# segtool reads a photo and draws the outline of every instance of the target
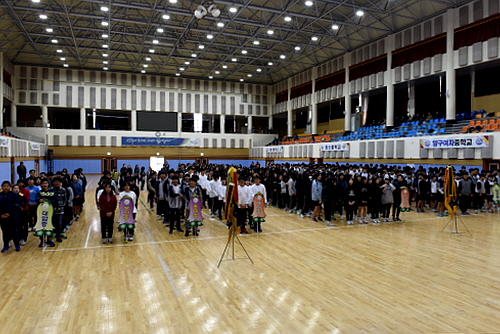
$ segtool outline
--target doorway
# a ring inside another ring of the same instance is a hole
[[[102,172],[107,171],[111,172],[114,168],[117,168],[117,158],[113,158],[105,157],[107,158],[102,158],[102,161],[101,166]]]

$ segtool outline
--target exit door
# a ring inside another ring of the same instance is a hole
[[[102,172],[106,171],[110,171],[110,172],[115,168],[117,167],[117,159],[115,158],[102,158]]]

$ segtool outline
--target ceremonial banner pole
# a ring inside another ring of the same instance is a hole
[[[445,175],[444,189],[445,194],[445,206],[449,212],[450,218],[449,220],[442,230],[442,233],[446,228],[450,233],[450,237],[454,234],[461,235],[459,228],[459,222],[462,224],[471,237],[473,237],[471,233],[463,221],[460,216],[457,215],[457,189],[454,177],[453,167],[447,165]]]
[[[238,198],[237,185],[238,175],[235,168],[231,167],[228,172],[227,181],[226,196],[225,211],[225,218],[230,224],[227,241],[222,254],[218,263],[217,268],[219,268],[222,261],[244,259],[248,259],[253,265],[254,263],[237,235],[240,233],[240,228],[237,224],[236,218],[234,216],[234,208],[238,206]],[[247,257],[241,258],[235,258],[235,238],[242,248],[245,253]],[[223,260],[225,255],[228,248],[231,244],[231,251],[232,255],[230,259]]]

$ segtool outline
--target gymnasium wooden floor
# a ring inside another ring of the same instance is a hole
[[[51,249],[40,250],[37,238],[31,237],[20,253],[12,251],[0,255],[1,282],[0,287],[0,333],[350,333],[500,333],[500,217],[499,213],[474,215],[463,218],[474,238],[441,232],[448,219],[435,217],[432,213],[406,213],[406,222],[378,225],[346,226],[345,222],[332,228],[270,207],[263,234],[244,235],[240,238],[256,264],[246,260],[228,261],[216,266],[226,242],[227,228],[217,220],[206,220],[198,240],[176,233],[169,235],[167,229],[141,203],[135,242],[126,245],[117,233],[114,245],[102,245],[92,188],[97,182],[93,177],[87,196],[88,200],[83,217],[70,228],[67,240]],[[243,252],[236,246],[237,256],[244,256]]]

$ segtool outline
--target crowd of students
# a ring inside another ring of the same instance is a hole
[[[253,163],[248,167],[236,166],[239,175],[238,184],[238,201],[235,205],[234,215],[242,233],[248,233],[247,224],[256,232],[263,232],[259,222],[254,223],[252,218],[254,197],[261,192],[265,204],[296,214],[301,218],[309,217],[315,222],[323,221],[328,226],[333,226],[337,215],[348,224],[378,223],[391,221],[400,221],[402,190],[406,188],[410,191],[410,203],[414,202],[417,213],[425,212],[426,208],[440,217],[445,217],[444,196],[445,168],[419,168],[388,166],[376,164],[356,165],[325,164],[319,165],[297,164],[272,164],[264,167]],[[192,197],[197,195],[202,201],[203,207],[209,210],[211,219],[222,219],[226,200],[226,178],[229,165],[182,164],[176,169],[171,169],[167,162],[159,172],[144,168],[125,166],[103,174],[96,190],[96,203],[100,213],[102,239],[103,243],[112,243],[116,211],[121,199],[127,196],[134,202],[133,216],[135,220],[141,190],[148,190],[147,202],[152,211],[156,208],[157,217],[169,228],[170,235],[175,230],[187,236],[191,233],[198,236],[199,228],[190,226],[189,204]],[[32,169],[28,176],[11,185],[9,181],[3,181],[0,196],[0,224],[2,229],[4,245],[2,252],[7,252],[12,241],[17,251],[27,242],[28,232],[35,228],[38,205],[47,199],[54,207],[53,221],[55,241],[62,242],[66,231],[73,222],[78,220],[84,204],[87,181],[82,169],[76,169],[71,176],[64,169],[54,174],[49,172],[36,175]],[[478,168],[467,171],[464,167],[455,174],[457,197],[452,201],[459,206],[462,215],[468,215],[470,210],[493,213],[500,200],[500,175],[498,170],[480,172]],[[39,246],[55,247],[53,240],[49,237],[45,245],[42,238]],[[132,242],[134,234],[132,230],[124,237]]]
[[[183,165],[177,170],[170,169],[167,164],[158,173],[150,170],[148,174],[148,200],[151,210],[156,205],[157,218],[163,220],[164,224],[170,228],[169,233],[172,234],[175,227],[178,232],[184,232],[180,225],[183,219],[185,223],[185,237],[189,236],[190,230],[188,217],[189,203],[193,195],[197,195],[202,201],[203,208],[208,208],[212,219],[216,217],[223,221],[223,211],[226,203],[227,171],[230,166],[200,165],[193,164]],[[253,197],[260,192],[264,197],[264,201],[267,202],[266,188],[260,184],[260,177],[256,174],[248,178],[242,174],[238,181],[238,195],[239,199],[234,212],[243,233],[248,233],[246,226],[248,221],[255,232],[263,232],[259,223],[252,224]],[[196,234],[200,231],[196,229],[192,232]]]
[[[85,193],[87,181],[82,169],[76,169],[71,176],[65,168],[55,174],[51,172],[36,174],[35,170],[30,170],[28,175],[19,172],[21,178],[14,184],[9,181],[2,181],[2,192],[0,192],[0,225],[2,230],[3,244],[2,253],[7,252],[13,243],[16,251],[20,251],[22,246],[26,244],[29,232],[34,230],[37,219],[37,207],[45,201],[49,201],[53,207],[52,223],[54,227],[54,237],[57,242],[62,242],[66,237],[65,231],[80,217],[85,200]],[[55,244],[52,237],[47,238],[46,243],[41,236],[39,247],[54,247]]]
[[[268,205],[296,213],[302,218],[309,217],[315,222],[324,221],[327,226],[334,226],[335,213],[350,226],[356,222],[360,224],[400,221],[402,196],[402,190],[406,188],[410,193],[409,205],[413,202],[417,213],[423,213],[427,209],[435,213],[437,217],[445,217],[447,213],[444,204],[444,187],[445,167],[425,169],[421,167],[417,169],[408,167],[403,168],[375,164],[355,165],[326,164],[322,165],[291,164],[274,164],[262,168],[253,164],[249,167],[238,167],[240,177],[238,189],[239,201],[236,216],[242,232],[247,233],[246,224],[252,224],[253,198],[257,192],[262,192]],[[181,166],[178,170],[171,169],[167,166],[158,173],[148,172],[148,199],[152,210],[157,202],[157,215],[171,230],[185,217],[183,213],[189,198],[185,191],[193,178],[192,186],[197,188],[203,199],[204,206],[208,208],[212,217],[217,216],[222,220],[222,211],[226,190],[226,176],[229,165],[205,165],[190,164]],[[469,215],[468,210],[473,209],[475,213],[484,212],[492,213],[498,201],[500,176],[498,170],[479,172],[478,167],[469,171],[464,167],[455,174],[457,195],[452,204],[457,204],[462,215]],[[184,201],[171,202],[176,196],[184,197]],[[251,225],[255,232],[262,231],[261,226]],[[493,196],[496,189],[497,197]]]

